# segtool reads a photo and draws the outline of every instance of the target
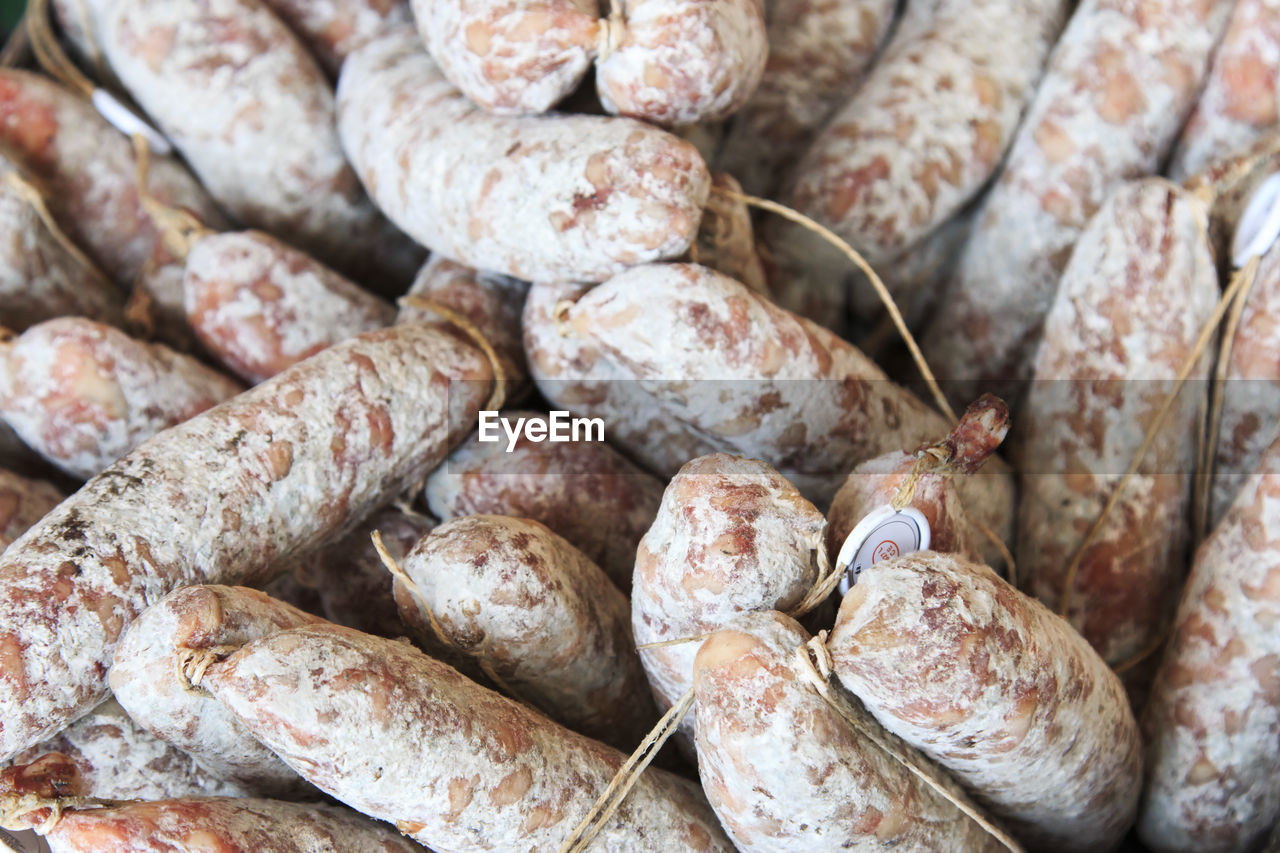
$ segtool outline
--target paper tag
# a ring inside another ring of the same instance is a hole
[[[887,505],[868,513],[854,528],[844,542],[837,557],[836,569],[845,571],[838,588],[843,596],[857,581],[857,576],[864,569],[884,560],[930,548],[930,526],[922,513],[910,506],[899,512]]]
[[[1252,194],[1238,222],[1232,245],[1232,261],[1236,268],[1243,267],[1251,257],[1264,254],[1280,235],[1280,172],[1269,176]]]
[[[26,830],[11,832],[0,828],[0,851],[7,853],[50,853],[51,849],[47,841],[32,830]]]
[[[98,87],[92,92],[91,101],[96,110],[109,122],[128,137],[138,132],[145,138],[152,153],[159,155],[167,155],[173,152],[172,146],[164,136],[140,118],[110,93]]]

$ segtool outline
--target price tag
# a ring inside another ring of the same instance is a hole
[[[858,575],[862,570],[882,561],[913,552],[928,549],[930,544],[930,527],[922,513],[911,507],[898,511],[886,505],[868,514],[854,528],[844,542],[837,557],[836,570],[844,572],[838,588],[843,596],[857,581]]]
[[[1271,175],[1259,185],[1250,198],[1239,220],[1233,241],[1232,250],[1233,265],[1237,268],[1243,267],[1253,255],[1263,255],[1280,235],[1280,172]]]

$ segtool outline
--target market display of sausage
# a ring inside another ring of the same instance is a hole
[[[693,852],[1280,853],[1280,0],[34,0],[16,12],[0,57],[0,852],[33,853]]]

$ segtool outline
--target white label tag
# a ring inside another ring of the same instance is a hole
[[[46,840],[31,830],[12,832],[0,829],[0,851],[7,853],[50,853],[51,848]]]
[[[110,93],[98,87],[92,92],[91,99],[92,104],[105,119],[128,137],[138,132],[146,139],[151,152],[157,155],[167,155],[173,153],[173,148],[166,138],[134,113]]]
[[[854,528],[844,542],[837,557],[836,568],[844,573],[838,588],[841,595],[846,594],[851,586],[856,583],[858,574],[864,569],[882,561],[929,548],[931,533],[929,525],[922,513],[910,506],[899,512],[886,505],[868,514]]]
[[[1263,255],[1280,235],[1280,172],[1271,175],[1259,185],[1247,203],[1237,225],[1232,244],[1232,263],[1237,268],[1243,267],[1253,255]]]

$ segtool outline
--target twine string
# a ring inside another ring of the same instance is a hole
[[[416,294],[408,294],[400,298],[400,303],[409,307],[429,311],[436,314],[461,331],[479,348],[489,363],[493,377],[491,393],[483,408],[487,410],[495,411],[501,408],[506,399],[507,376],[502,361],[487,338],[476,325],[460,313],[426,297]]]

